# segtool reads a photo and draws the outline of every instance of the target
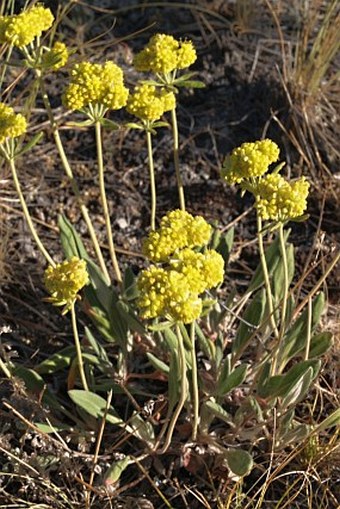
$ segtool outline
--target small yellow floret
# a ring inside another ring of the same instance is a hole
[[[54,17],[50,9],[46,8],[42,5],[38,4],[17,15],[4,16],[0,17],[0,43],[6,43],[11,44],[17,47],[23,47],[33,42],[36,37],[40,37],[43,31],[47,30],[51,27],[54,20]]]
[[[134,61],[135,68],[140,71],[150,71],[156,73],[161,73],[165,74],[175,70],[189,67],[197,58],[195,49],[191,41],[178,41],[172,36],[164,34],[155,34],[150,40],[145,48],[135,56]]]
[[[244,180],[253,177],[259,177],[265,174],[272,163],[277,161],[279,156],[279,148],[274,142],[269,139],[264,139],[266,140],[257,141],[253,143],[244,143],[239,147],[233,150],[231,154],[226,158],[221,172],[222,176],[229,184],[240,183]]]
[[[69,57],[69,53],[67,47],[64,43],[60,42],[56,42],[48,52],[43,55],[42,60],[42,66],[47,69],[54,70],[54,71],[66,65]]]
[[[152,85],[146,84],[142,84],[136,86],[133,94],[130,94],[127,105],[127,111],[132,114],[143,120],[150,121],[157,121],[163,114],[166,111],[172,110],[176,106],[176,101],[173,92],[168,92],[164,89],[160,89]]]
[[[20,136],[25,133],[27,128],[27,124],[26,120],[24,116],[20,114],[16,114],[13,109],[13,108],[8,106],[3,103],[0,103],[0,143],[2,143],[8,138],[14,138]]]
[[[185,248],[177,253],[175,258],[171,262],[171,266],[179,272],[185,275],[187,279],[190,291],[199,294],[218,285],[223,281],[224,275],[224,261],[222,256],[214,250],[207,250],[203,253],[197,252],[189,248]]]
[[[78,292],[89,282],[89,277],[86,268],[86,262],[76,257],[72,257],[70,260],[66,260],[55,267],[50,266],[46,269],[44,277],[44,282],[47,289],[51,295],[47,300],[57,306],[64,306],[62,314],[68,313],[78,296]]]
[[[148,239],[146,239],[143,245],[143,252],[151,261],[156,262],[164,261],[168,260],[170,256],[178,250],[188,247],[202,247],[208,244],[212,230],[210,225],[200,216],[195,217],[185,211],[179,210],[175,210],[170,212],[162,218],[159,229],[150,233]]]
[[[113,61],[108,61],[104,64],[96,64],[88,62],[83,62],[75,65],[71,71],[71,82],[68,86],[63,96],[63,102],[66,107],[71,110],[79,110],[91,104],[99,104],[109,109],[120,109],[126,105],[128,96],[128,89],[124,86],[123,71]]]
[[[290,183],[285,180],[280,174],[270,174],[260,179],[255,191],[256,201],[256,207],[258,212],[262,219],[282,222],[302,216],[307,208],[307,200],[309,185],[304,176],[294,182]]]
[[[179,46],[179,48],[177,52],[177,66],[175,66],[179,69],[183,69],[187,68],[191,65],[196,61],[197,57],[196,51],[193,45],[192,41],[183,41],[185,42],[180,41]]]

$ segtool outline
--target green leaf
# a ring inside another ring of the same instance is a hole
[[[132,462],[131,458],[127,455],[126,457],[120,460],[116,461],[109,467],[104,476],[104,485],[107,486],[112,485],[118,482],[122,473]]]
[[[142,323],[138,319],[128,304],[120,300],[116,304],[116,308],[122,319],[126,324],[129,329],[142,335],[146,334],[146,331]]]
[[[105,350],[102,346],[96,339],[89,328],[85,326],[85,335],[89,343],[93,349],[96,355],[106,364],[112,365],[110,361]]]
[[[311,339],[309,355],[309,359],[319,357],[325,354],[331,347],[333,343],[333,336],[331,332],[323,332],[314,335]]]
[[[74,255],[81,259],[85,259],[87,261],[89,258],[86,250],[78,234],[71,223],[68,220],[65,215],[62,214],[58,216],[58,227],[59,225],[61,243],[66,257],[69,261]]]
[[[248,306],[242,318],[245,321],[240,321],[236,336],[232,344],[232,349],[233,355],[238,356],[240,355],[249,340],[253,335],[256,327],[260,325],[263,319],[266,307],[266,293],[264,289],[262,289],[257,292]],[[251,327],[244,322],[246,322],[253,325],[255,327]]]
[[[207,409],[216,417],[220,419],[228,424],[233,427],[234,427],[233,421],[232,420],[232,416],[220,405],[212,398],[211,399],[205,402],[202,406],[204,405],[205,409]]]
[[[34,425],[42,432],[47,434],[56,432],[69,431],[71,430],[71,427],[67,425],[52,425],[52,426],[46,423],[35,422]]]
[[[99,120],[99,121],[102,126],[107,129],[114,130],[114,131],[120,129],[120,125],[118,123],[114,122],[111,120],[104,117]]]
[[[152,124],[152,128],[166,127],[170,127],[170,124],[168,122],[162,121],[157,121]]]
[[[283,340],[280,354],[281,364],[281,370],[286,365],[288,361],[305,349],[308,337],[308,308],[305,309],[287,332]],[[312,305],[312,331],[319,321],[325,305],[325,300],[324,293],[320,292],[313,300]]]
[[[125,124],[125,127],[133,129],[144,130],[145,130],[145,126],[144,125],[133,122],[129,122]]]
[[[162,372],[163,373],[168,374],[170,369],[168,365],[164,362],[158,358],[153,354],[151,352],[147,352],[147,357],[152,366],[157,370]]]
[[[136,281],[137,279],[134,273],[130,267],[128,266],[125,271],[124,273],[123,282],[123,296],[126,301],[135,300],[138,296],[138,291]]]
[[[64,369],[70,366],[73,359],[76,355],[76,351],[74,346],[69,346],[52,355],[46,359],[36,366],[37,373],[42,374],[51,374]]]
[[[236,476],[242,477],[250,473],[253,467],[253,460],[250,454],[242,449],[230,449],[225,452],[225,458],[230,469]]]
[[[184,81],[186,81],[197,75],[199,73],[196,71],[190,71],[190,72],[183,74],[177,78],[175,79],[173,83],[176,84],[179,82]]]
[[[106,400],[100,396],[94,393],[89,391],[73,389],[74,390],[67,391],[72,401],[80,408],[96,419],[102,419],[104,415],[107,404]],[[106,420],[110,423],[116,425],[122,426],[126,425],[111,406],[108,411],[106,416]]]
[[[131,433],[136,437],[147,444],[149,447],[153,447],[155,439],[154,429],[151,422],[144,420],[138,413],[134,413],[129,420],[129,426],[131,429]]]
[[[292,366],[286,374],[270,377],[264,387],[259,392],[260,397],[272,397],[270,398],[280,397],[284,398],[286,397],[297,388],[305,374],[311,369],[311,377],[310,381],[314,380],[318,373],[322,362],[318,360],[309,360],[305,361],[302,361]]]
[[[168,385],[168,402],[169,408],[173,408],[178,400],[179,391],[180,385],[180,379],[178,357],[176,350],[172,351],[171,352],[170,362],[169,366]]]
[[[318,433],[324,431],[329,428],[340,425],[340,408],[339,408],[333,412],[314,428],[313,432],[317,432]]]
[[[206,87],[205,83],[202,82],[197,80],[187,80],[183,81],[177,81],[176,84],[177,87],[194,88],[204,88]]]
[[[177,351],[178,349],[178,340],[176,334],[169,328],[168,328],[163,331],[163,335],[167,345],[170,351]]]
[[[220,377],[218,381],[217,391],[217,395],[222,397],[228,394],[232,390],[242,384],[246,376],[248,365],[246,364],[241,364],[235,368],[233,372],[232,372],[227,376],[224,379]]]
[[[201,348],[205,355],[210,359],[214,359],[216,350],[214,342],[207,337],[206,337],[204,333],[196,321],[195,326],[195,333],[197,336],[198,341]]]
[[[272,288],[275,301],[278,303],[281,301],[284,296],[285,292],[285,284],[284,267],[282,255],[280,250],[280,259],[278,263],[273,272],[272,281]],[[294,246],[290,242],[285,244],[288,269],[288,289],[290,285],[294,276],[295,269],[294,254]]]
[[[289,406],[296,405],[300,401],[301,401],[306,394],[310,386],[313,376],[313,369],[310,367],[295,383],[288,392],[281,402],[281,408],[288,408]]]
[[[213,239],[213,249],[220,253],[223,258],[225,263],[225,267],[227,267],[229,260],[234,240],[234,227],[228,229],[227,233],[222,235],[216,230],[217,234],[215,239]]]
[[[79,121],[70,121],[66,123],[66,126],[71,127],[88,127],[94,125],[94,121],[91,119],[85,119],[87,120]]]
[[[43,135],[43,133],[41,132],[33,136],[29,142],[22,147],[22,148],[15,152],[15,157],[17,157],[21,156],[26,153],[30,150],[42,139]]]
[[[56,398],[52,392],[48,388],[44,380],[35,370],[23,367],[24,366],[16,366],[13,370],[13,374],[19,378],[24,381],[26,388],[40,398],[43,403],[55,409],[61,409],[61,406]]]
[[[149,331],[158,332],[164,332],[170,330],[170,329],[174,324],[176,322],[167,321],[163,321],[165,322],[157,323],[148,326]]]

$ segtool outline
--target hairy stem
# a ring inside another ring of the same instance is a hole
[[[173,141],[173,148],[174,164],[176,176],[178,190],[179,196],[179,201],[181,210],[185,211],[185,201],[183,184],[180,172],[179,161],[179,142],[178,127],[177,118],[176,107],[171,110],[172,123]]]
[[[185,403],[187,395],[186,364],[185,351],[182,334],[181,335],[180,327],[176,324],[176,333],[178,341],[180,366],[180,378],[181,382],[180,389],[180,396],[178,404],[176,408],[173,412],[168,428],[166,436],[165,441],[162,448],[158,451],[161,455],[167,450],[171,442],[172,437],[175,426]]]
[[[80,376],[84,390],[88,391],[89,390],[84,370],[84,366],[81,348],[78,331],[77,324],[75,308],[75,302],[73,302],[71,309],[72,326],[75,344],[77,356],[78,366]]]
[[[151,217],[150,224],[151,230],[155,230],[156,220],[156,190],[155,177],[153,157],[151,132],[148,130],[146,131],[147,141],[148,158],[149,166],[150,185],[151,195]]]
[[[192,437],[192,440],[195,441],[197,437],[197,432],[199,421],[199,396],[198,379],[197,364],[195,342],[195,322],[192,322],[190,327],[191,347],[192,374],[192,390],[193,412]]]
[[[114,246],[112,230],[110,217],[106,194],[105,188],[104,175],[104,169],[102,147],[101,129],[101,125],[98,119],[95,123],[95,132],[97,152],[97,157],[99,177],[99,183],[101,199],[103,210],[108,242],[110,255],[112,264],[114,269],[117,281],[120,283],[122,282],[122,278]]]
[[[47,251],[44,246],[38,234],[34,225],[24,197],[21,188],[19,180],[17,174],[15,164],[13,157],[7,157],[11,171],[16,191],[20,201],[24,216],[26,220],[31,233],[40,251],[51,266],[55,267],[56,265],[52,258]]]
[[[276,338],[279,339],[279,332],[276,323],[274,314],[274,310],[272,294],[269,275],[265,254],[264,246],[263,242],[262,225],[262,221],[258,213],[257,216],[257,226],[258,234],[257,232],[258,240],[260,257],[264,278],[265,286],[267,297],[269,312],[270,322]]]

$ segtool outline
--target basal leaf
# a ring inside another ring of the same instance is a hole
[[[246,451],[242,449],[230,449],[225,452],[225,456],[228,466],[233,473],[238,476],[242,477],[250,473],[253,467],[253,460],[250,454]]]

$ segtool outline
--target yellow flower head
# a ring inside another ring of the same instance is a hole
[[[42,61],[42,66],[47,69],[53,70],[53,71],[57,70],[66,65],[69,57],[69,53],[67,47],[64,43],[60,42],[56,42],[52,47],[47,53],[43,54]]]
[[[50,266],[46,269],[44,277],[44,282],[47,289],[51,295],[47,300],[57,306],[65,306],[61,314],[64,314],[68,312],[77,298],[79,292],[84,286],[88,284],[89,280],[88,274],[86,268],[86,262],[77,257],[73,257],[69,260],[66,260],[55,267]]]
[[[173,92],[168,92],[164,89],[160,89],[152,85],[146,84],[142,84],[136,86],[133,94],[130,94],[127,105],[127,111],[132,114],[143,120],[150,121],[157,121],[163,114],[166,111],[172,110],[176,106],[176,101]]]
[[[40,37],[43,31],[47,30],[51,27],[55,17],[49,9],[40,4],[38,4],[22,12],[18,15],[2,16],[0,18],[0,43],[6,43],[11,44],[17,47],[23,47],[33,42],[36,37]]]
[[[91,104],[99,104],[109,109],[117,110],[125,106],[128,98],[128,89],[124,86],[123,71],[113,61],[108,61],[104,64],[97,64],[86,62],[75,64],[71,71],[71,81],[66,90],[63,97],[63,102],[66,107],[71,110],[79,110]]]
[[[20,114],[16,114],[13,109],[13,108],[8,106],[3,103],[0,103],[0,143],[2,143],[8,138],[14,138],[20,136],[25,133],[27,128],[27,124],[26,120],[24,116]]]
[[[180,321],[185,323],[189,323],[199,317],[202,309],[202,302],[198,295],[190,291],[187,279],[183,273],[177,271],[151,266],[150,268],[142,271],[139,275],[137,285],[140,296],[137,302],[142,318],[147,319],[159,317],[167,318],[176,321]]]
[[[150,233],[144,244],[144,252],[152,262],[164,262],[162,268],[152,264],[148,269],[141,271],[137,283],[139,294],[137,303],[142,317],[147,319],[161,317],[179,322],[190,323],[201,315],[203,303],[199,295],[207,290],[215,287],[223,281],[224,271],[224,262],[222,256],[214,250],[207,250],[203,253],[197,252],[192,248],[205,246],[209,241],[211,234],[211,226],[200,216],[193,217],[190,213],[180,210],[173,210],[162,218],[159,230]]]
[[[189,248],[185,248],[177,253],[175,257],[171,262],[171,267],[184,274],[188,282],[188,286],[191,292],[199,294],[218,285],[223,281],[224,275],[224,261],[222,256],[214,250],[207,250],[203,253],[197,252]]]
[[[307,205],[307,200],[309,185],[304,176],[291,183],[287,182],[280,174],[269,174],[259,180],[258,184],[255,191],[256,203],[256,207],[259,214],[262,219],[282,222],[299,217],[305,212]]]
[[[239,147],[233,150],[231,154],[226,158],[221,172],[222,176],[229,184],[240,183],[244,180],[253,177],[260,177],[268,171],[269,165],[278,160],[279,154],[279,148],[274,142],[268,139],[267,139],[250,143],[244,143]]]
[[[159,229],[150,233],[148,239],[146,239],[143,245],[143,253],[153,262],[167,261],[171,255],[177,251],[186,247],[202,247],[208,244],[211,236],[211,226],[206,222],[202,216],[193,216],[185,211],[179,210],[175,210],[170,212],[162,218]]]
[[[145,48],[135,56],[134,61],[135,68],[140,71],[150,71],[156,73],[168,73],[176,69],[181,69],[189,67],[197,58],[195,49],[191,41],[178,41],[172,36],[164,34],[157,34],[152,37]]]

